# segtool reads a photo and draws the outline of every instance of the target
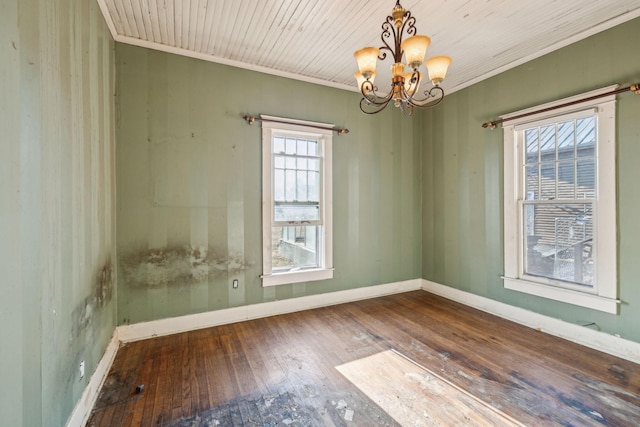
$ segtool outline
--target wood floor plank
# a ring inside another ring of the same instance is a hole
[[[187,417],[194,412],[191,412],[194,410],[192,402],[194,395],[198,395],[199,391],[195,375],[196,357],[196,352],[191,349],[190,342],[187,340],[183,348],[176,350],[181,353],[181,370],[176,370],[178,374],[176,380],[178,386],[180,390],[181,399],[179,402],[174,402],[174,406],[177,403],[180,405],[181,413],[181,417]]]
[[[630,426],[640,421],[640,367],[633,363],[566,341],[422,291],[407,293],[266,318],[135,342],[121,346],[96,404],[88,426],[160,426],[175,427],[185,425],[221,425],[236,426],[288,424],[342,426],[399,425],[381,407],[338,371],[335,367],[393,350],[501,412],[526,425]],[[145,385],[142,393],[134,393],[137,384]],[[449,407],[460,407],[455,401]]]
[[[142,386],[142,390],[137,393],[138,398],[131,401],[134,402],[133,409],[133,413],[132,417],[123,423],[123,427],[142,425],[142,421],[145,405],[145,399],[151,380],[153,361],[148,359],[136,359],[139,367],[139,374],[136,379],[132,384],[128,384],[130,393],[135,391],[138,386]],[[134,367],[137,365],[130,365],[129,368]]]
[[[155,375],[156,373],[160,374],[159,367],[159,359],[153,354],[148,354],[147,357],[151,360],[152,366],[149,377],[145,384],[144,403],[140,425],[152,425],[156,421],[153,417],[154,407],[157,397],[157,386],[161,379],[160,375]],[[153,353],[155,353],[155,344],[150,347],[154,349]]]

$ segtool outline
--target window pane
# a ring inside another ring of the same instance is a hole
[[[538,161],[539,137],[538,132],[538,128],[533,129],[525,130],[526,161],[526,163],[537,163]]]
[[[274,201],[285,201],[285,175],[283,170],[274,170]]]
[[[284,221],[292,221],[296,222],[303,221],[315,221],[320,220],[320,212],[318,204],[297,204],[292,203],[288,204],[276,204],[274,208],[274,220],[279,222]]]
[[[575,198],[575,186],[574,182],[575,180],[574,173],[575,169],[573,160],[566,162],[558,162],[558,174],[557,178],[558,196],[557,198],[561,199],[563,198],[567,199],[567,198],[571,199]]]
[[[526,223],[525,232],[525,236],[531,237],[535,236],[535,206],[530,204],[524,205],[525,225]]]
[[[296,167],[296,159],[297,158],[288,156],[284,159],[286,159],[286,169],[295,169]]]
[[[575,146],[574,144],[575,134],[574,120],[570,121],[564,122],[558,124],[557,130],[558,132],[557,136],[558,140],[558,159],[573,159],[575,154],[574,150]]]
[[[316,141],[308,141],[308,155],[313,156],[317,156],[318,154],[318,142]]]
[[[541,195],[540,200],[550,200],[556,198],[555,184],[556,186],[556,166],[555,162],[553,163],[547,163],[541,165],[541,175],[540,179]]]
[[[555,125],[548,125],[540,128],[540,151],[541,161],[548,161],[555,160],[556,146],[556,142]]]
[[[596,194],[595,185],[596,170],[595,159],[580,161],[577,162],[577,198],[595,198]]]
[[[525,170],[526,176],[525,180],[526,194],[526,200],[538,200],[539,186],[539,178],[538,163],[534,164],[536,165],[526,166]]]
[[[274,137],[273,140],[274,147],[273,149],[274,153],[284,153],[284,138],[282,137]]]
[[[523,249],[525,265],[524,269],[526,274],[545,277],[551,279],[592,286],[593,282],[593,236],[592,207],[591,203],[577,204],[529,204],[525,203],[523,214]]]
[[[319,268],[319,240],[320,226],[295,226],[293,227],[272,227],[272,268],[273,272],[281,272],[309,268]]]
[[[274,167],[277,169],[284,169],[285,165],[285,158],[282,156],[275,156],[274,159]]]
[[[576,120],[576,131],[577,157],[594,157],[594,150],[596,143],[596,122],[595,117],[590,117]]]
[[[295,201],[296,193],[296,174],[295,170],[285,170],[285,178],[286,182],[285,189],[285,201]]]
[[[308,166],[309,170],[318,171],[320,162],[318,159],[309,159]]]
[[[308,159],[306,158],[298,158],[297,161],[297,169],[302,170],[306,170],[308,167]]]
[[[300,202],[304,202],[308,200],[307,189],[307,171],[297,171],[297,182],[296,201]]]
[[[319,176],[320,176],[319,172],[308,172],[308,195],[309,201],[315,202],[319,201],[320,194],[319,187]]]
[[[286,154],[294,154],[296,153],[297,143],[296,139],[290,138],[286,138],[285,149]]]
[[[308,148],[308,141],[306,140],[298,140],[297,143],[297,151],[296,151],[298,155],[307,155],[308,151],[307,146]]]

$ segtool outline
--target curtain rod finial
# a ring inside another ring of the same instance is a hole
[[[243,117],[247,122],[250,126],[251,125],[255,122],[255,117],[248,115],[243,116]]]
[[[483,129],[484,128],[490,128],[492,130],[497,128],[496,123],[492,122],[486,122],[482,124]]]

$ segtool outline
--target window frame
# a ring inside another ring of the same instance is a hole
[[[618,288],[617,277],[616,170],[615,130],[616,103],[615,94],[586,102],[512,120],[503,126],[504,138],[504,288],[609,313],[617,313],[619,301],[617,297]],[[520,162],[524,158],[523,127],[536,125],[540,122],[559,122],[566,116],[579,115],[586,111],[592,111],[597,121],[596,166],[596,198],[593,202],[593,228],[595,261],[593,287],[588,287],[524,274],[524,238],[523,217],[526,194],[523,172]],[[506,119],[538,110],[545,109],[602,94],[617,89],[615,85],[505,115],[500,118]]]
[[[263,265],[262,282],[263,286],[268,286],[324,280],[333,278],[332,213],[332,145],[333,139],[332,124],[313,122],[261,115],[262,123],[262,196]],[[309,224],[296,223],[289,226],[318,225],[320,238],[318,260],[319,268],[309,268],[296,271],[274,272],[272,265],[272,227],[281,225],[274,220],[274,164],[273,139],[275,135],[287,135],[314,138],[318,139],[318,153],[320,157],[320,202],[319,220]],[[327,127],[327,129],[310,128],[309,126]]]

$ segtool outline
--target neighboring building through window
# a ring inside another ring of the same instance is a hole
[[[505,288],[612,313],[617,311],[617,296],[615,199],[615,96],[610,96],[591,101],[511,121],[504,128],[505,152]],[[534,108],[541,109],[566,103],[576,98],[570,98]],[[606,88],[582,96],[587,97],[613,89]],[[510,116],[519,115],[527,111],[519,111]]]
[[[332,125],[286,120],[295,124],[286,124],[263,121],[263,286],[328,279],[333,276],[332,252],[331,154],[332,134],[331,130],[318,130],[300,125],[309,124],[331,127]],[[267,120],[271,117],[261,116]],[[284,119],[270,118],[279,121]]]

